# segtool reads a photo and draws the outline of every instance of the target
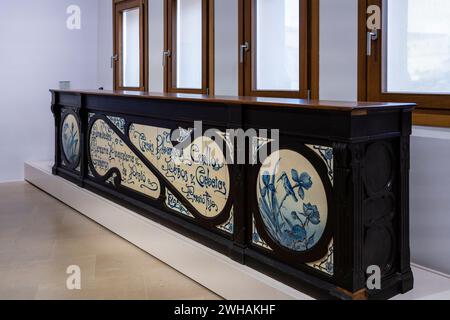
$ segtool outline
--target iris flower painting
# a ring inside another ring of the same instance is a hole
[[[292,250],[299,251],[305,251],[311,249],[320,240],[326,221],[322,221],[318,206],[310,201],[308,194],[312,189],[314,184],[311,176],[307,171],[303,172],[295,168],[284,170],[286,168],[280,168],[280,163],[284,160],[280,158],[271,172],[267,171],[263,171],[259,178],[258,187],[258,202],[262,218],[268,232],[273,239],[281,245]]]
[[[79,147],[79,136],[78,125],[76,124],[76,120],[71,114],[65,119],[62,131],[62,143],[64,152],[68,161],[72,164],[78,163],[79,152],[80,148]]]

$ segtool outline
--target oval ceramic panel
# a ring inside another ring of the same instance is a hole
[[[325,188],[319,174],[312,164],[302,154],[289,150],[281,150],[274,153],[265,160],[259,173],[257,188],[257,198],[261,216],[267,231],[273,240],[285,248],[301,252],[311,249],[319,242],[324,233],[328,216],[328,206]]]
[[[65,117],[63,122],[62,131],[62,145],[63,151],[67,160],[71,164],[77,164],[79,160],[80,152],[80,135],[78,123],[74,115],[70,114]]]

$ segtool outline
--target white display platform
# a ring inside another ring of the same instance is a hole
[[[81,188],[57,176],[51,174],[52,161],[26,162],[25,167],[25,179],[29,182],[145,251],[222,297],[229,300],[272,300],[286,299],[311,300],[312,298],[296,290],[232,260],[155,222],[145,218],[96,194]],[[450,277],[414,265],[413,270],[415,278],[415,289],[407,294],[396,297],[396,299],[450,299]]]

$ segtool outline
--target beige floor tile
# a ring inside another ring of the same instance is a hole
[[[116,277],[101,279],[97,279],[81,287],[81,290],[69,290],[64,287],[53,285],[42,285],[37,288],[36,299],[40,299],[44,300],[48,299],[67,300],[73,299],[112,300],[143,300],[147,299],[145,285],[143,280],[141,277],[131,276],[125,277]]]
[[[204,299],[218,299],[219,297],[213,293],[179,273],[175,270],[161,265],[158,269],[154,269],[152,273],[145,278],[145,282],[147,290],[147,296],[151,299],[185,300],[196,299],[200,296]]]
[[[151,274],[154,270],[161,266],[161,262],[149,255],[138,249],[137,248],[134,252],[113,254],[101,254],[97,255],[95,275],[97,279],[113,277],[123,277],[130,274],[143,275]]]
[[[0,287],[0,300],[31,300],[35,299],[37,290],[37,287],[33,286],[17,286],[13,288],[9,287]]]
[[[66,288],[66,282],[69,275],[67,272],[69,266],[75,265],[80,267],[81,273],[81,285],[87,285],[95,280],[95,270],[96,258],[93,254],[92,256],[88,256],[73,258],[69,258],[54,260],[45,260],[21,263],[13,261],[10,265],[10,269],[7,282],[10,287],[25,285],[32,285],[36,286],[43,285],[52,285],[63,288]]]
[[[0,299],[142,299],[220,299],[216,295],[123,239],[43,192],[26,183],[0,184]],[[78,265],[81,270],[81,290],[68,290],[66,284],[68,275],[67,268],[72,265]]]
[[[6,267],[10,265],[13,256],[11,252],[4,252],[0,251],[0,268],[2,267]],[[2,277],[0,273],[0,281]]]
[[[82,256],[88,254],[116,254],[125,253],[136,248],[128,242],[111,233],[109,236],[97,235],[78,238],[71,238],[57,239],[55,242],[55,247],[53,253],[53,258],[58,258]]]

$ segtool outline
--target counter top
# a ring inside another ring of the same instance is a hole
[[[266,106],[286,108],[296,108],[325,110],[329,110],[347,112],[359,112],[392,109],[414,109],[416,105],[412,103],[357,102],[328,101],[324,100],[309,100],[303,99],[281,98],[230,96],[212,96],[197,94],[166,93],[162,93],[135,91],[118,91],[96,90],[62,90],[52,89],[51,92],[55,92],[92,95],[124,97],[132,97],[153,100],[173,100],[193,102],[203,102],[261,106]]]

